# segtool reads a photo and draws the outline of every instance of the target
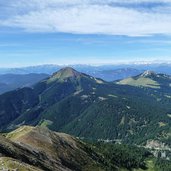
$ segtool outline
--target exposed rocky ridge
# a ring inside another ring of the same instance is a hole
[[[6,137],[0,136],[0,152],[2,157],[7,157],[8,159],[15,160],[22,163],[25,163],[25,165],[29,165],[34,168],[36,166],[37,170],[54,171],[70,171],[81,170],[79,171],[103,170],[102,165],[102,157],[96,153],[92,151],[88,151],[86,145],[82,142],[71,136],[63,133],[59,133],[53,132],[45,128],[36,127],[36,128],[32,127],[24,126],[6,135]],[[5,159],[0,157],[0,161],[1,160]]]

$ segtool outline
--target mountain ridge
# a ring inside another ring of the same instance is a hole
[[[136,86],[141,87],[146,87],[150,88],[159,89],[162,87],[168,86],[169,87],[171,82],[171,78],[169,75],[157,73],[153,72],[155,71],[150,71],[148,70],[144,72],[143,73],[136,76],[127,78],[122,80],[116,81],[117,84],[126,85]]]
[[[169,106],[171,89],[169,86],[170,79],[165,76],[165,82],[169,83],[167,88],[161,86],[158,89],[145,86],[143,87],[116,84],[115,82],[107,82],[67,68],[56,73],[52,77],[57,75],[53,81],[49,82],[49,78],[42,81],[33,86],[33,88],[25,88],[4,94],[0,96],[0,120],[1,130],[9,131],[23,125],[40,126],[47,127],[55,131],[60,131],[68,133],[72,135],[91,139],[120,139],[124,142],[129,143],[143,143],[152,138],[152,139],[156,138],[160,135],[164,141],[163,130],[168,137],[169,127],[171,123],[168,116],[171,110]],[[155,132],[148,130],[155,129]]]
[[[6,137],[0,137],[0,153],[1,151],[0,161],[4,163],[4,169],[23,169],[26,171],[34,171],[32,170],[39,171],[44,170],[48,171],[52,171],[56,170],[61,171],[70,171],[74,170],[85,171],[98,170],[103,171],[105,170],[102,156],[101,156],[94,151],[89,149],[87,145],[79,140],[67,134],[54,132],[47,129],[48,128],[35,127],[23,126],[6,135]],[[8,166],[6,165],[11,162]]]
[[[68,78],[73,78],[74,79],[75,78],[76,79],[80,77],[81,77],[81,73],[79,72],[78,72],[72,68],[70,67],[66,67],[59,70],[59,71],[52,74],[52,76],[51,76],[49,81],[61,80],[62,81],[66,80]]]

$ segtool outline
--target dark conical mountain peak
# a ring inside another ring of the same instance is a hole
[[[50,77],[49,81],[61,80],[61,81],[65,80],[69,78],[79,78],[82,74],[79,72],[70,67],[66,67],[59,70],[59,71],[55,73]]]
[[[153,71],[148,70],[146,71],[139,76],[143,77],[150,77],[157,76],[157,74]]]

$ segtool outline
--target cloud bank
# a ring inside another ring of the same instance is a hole
[[[8,2],[5,0],[0,1],[0,27],[18,28],[23,30],[27,32],[57,32],[79,34],[94,34],[115,35],[138,36],[145,36],[157,34],[171,35],[171,0],[102,0],[49,0],[51,1],[43,0],[9,0]]]

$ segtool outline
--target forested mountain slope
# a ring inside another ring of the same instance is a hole
[[[38,83],[32,88],[24,88],[7,93],[0,96],[0,124],[1,130],[7,131],[18,127],[22,125],[38,125],[50,128],[52,130],[65,132],[73,135],[90,139],[118,139],[123,142],[140,144],[145,142],[150,139],[159,139],[168,143],[170,137],[171,115],[171,96],[170,77],[165,75],[160,75],[150,72],[146,72],[132,79],[138,79],[145,80],[143,84],[137,86],[127,85],[121,81],[109,83],[104,81],[79,72],[71,68],[64,68],[50,77]],[[146,83],[146,79],[151,81],[150,83]]]

